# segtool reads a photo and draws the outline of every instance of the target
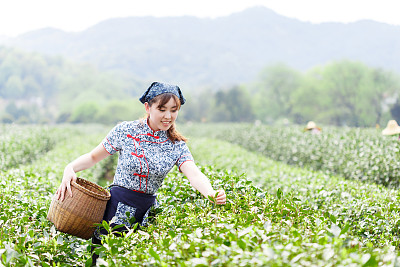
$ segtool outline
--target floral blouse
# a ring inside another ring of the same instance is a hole
[[[134,121],[125,121],[115,126],[108,134],[102,143],[107,152],[112,155],[118,151],[120,153],[114,178],[113,185],[118,185],[136,191],[148,194],[155,194],[166,176],[175,164],[179,168],[185,161],[194,161],[189,149],[184,141],[176,141],[174,144],[167,136],[167,131],[153,131],[148,124],[146,119]]]

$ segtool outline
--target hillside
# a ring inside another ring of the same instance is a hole
[[[140,115],[143,113],[139,100],[132,101],[131,97],[136,96],[143,90],[144,85],[139,81],[113,72],[101,71],[88,64],[77,64],[56,56],[46,56],[36,53],[24,52],[14,48],[0,47],[0,122],[39,123],[56,122],[91,122],[96,117],[105,123],[123,118],[130,114],[135,113],[135,106],[140,107]]]
[[[360,21],[348,24],[338,23],[313,24],[281,16],[264,7],[255,7],[229,16],[212,19],[189,17],[132,17],[111,19],[100,23],[82,32],[70,33],[54,29],[44,29],[27,33],[1,43],[41,53],[62,55],[75,60],[90,62],[105,70],[122,70],[141,80],[158,80],[171,81],[185,86],[230,85],[253,80],[263,67],[278,62],[282,62],[300,70],[305,70],[335,60],[349,59],[361,61],[371,66],[400,71],[400,27],[371,21]]]

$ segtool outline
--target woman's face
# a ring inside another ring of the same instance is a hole
[[[160,100],[154,103],[150,106],[146,101],[145,106],[146,111],[149,116],[149,125],[152,129],[156,131],[161,130],[165,131],[169,129],[174,123],[178,115],[179,108],[177,104],[173,98],[169,98],[171,99],[164,105],[159,107]]]

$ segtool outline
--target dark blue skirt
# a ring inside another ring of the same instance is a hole
[[[151,195],[143,193],[136,192],[132,190],[118,186],[111,186],[110,191],[111,197],[107,204],[103,220],[108,222],[112,228],[117,225],[125,225],[122,227],[117,229],[118,232],[127,231],[137,223],[140,225],[144,225],[146,223],[148,214],[152,206],[157,204],[155,195]],[[96,239],[100,240],[101,236],[109,233],[102,227],[98,227],[95,232],[93,241]]]

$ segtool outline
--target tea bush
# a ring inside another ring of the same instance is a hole
[[[0,128],[0,168],[2,170],[17,166],[19,164],[25,164],[31,162],[41,154],[46,152],[51,149],[55,142],[55,136],[48,127],[21,126],[7,125],[2,125]]]
[[[202,197],[176,169],[169,174],[159,192],[158,197],[161,207],[153,210],[149,226],[127,233],[123,239],[110,234],[104,240],[104,245],[96,249],[100,252],[99,266],[393,266],[399,262],[397,235],[398,192],[381,186],[355,181],[349,181],[320,172],[313,172],[269,160],[259,154],[249,152],[238,146],[221,141],[191,138],[189,145],[201,169],[211,180],[215,188],[224,188],[228,196],[227,205],[217,206]],[[98,127],[95,131],[69,131],[69,136],[56,142],[51,150],[37,158],[31,163],[0,171],[0,266],[77,266],[90,265],[90,242],[58,232],[46,217],[51,198],[60,182],[65,164],[80,155],[89,151],[101,141],[107,131]],[[93,168],[82,172],[79,176],[99,182],[108,163],[102,163]]]
[[[319,171],[312,171],[291,166],[268,159],[255,153],[250,152],[238,145],[233,145],[223,141],[201,138],[192,138],[190,142],[195,157],[201,159],[201,164],[213,164],[223,169],[227,168],[239,173],[244,172],[249,179],[272,195],[279,190],[284,194],[288,194],[298,199],[299,203],[306,206],[316,214],[329,217],[340,227],[349,227],[348,233],[355,237],[363,244],[371,243],[376,247],[394,246],[400,249],[400,235],[399,230],[400,214],[400,195],[397,189],[390,189],[383,186],[354,180],[350,180],[335,176]],[[210,153],[209,147],[213,147],[213,153]]]
[[[79,239],[66,235],[60,235],[46,218],[51,199],[62,178],[64,168],[67,163],[80,155],[89,151],[102,140],[104,134],[93,134],[104,131],[103,127],[95,126],[84,127],[80,126],[63,126],[52,130],[55,137],[51,150],[45,154],[38,154],[30,165],[17,165],[19,168],[12,168],[7,171],[1,170],[0,176],[0,266],[26,266],[50,266],[54,262],[66,262],[71,266],[77,266],[82,265],[82,254],[86,248]],[[102,163],[89,171],[83,172],[84,177],[96,182],[102,174]],[[49,128],[36,126],[30,130],[41,132]],[[14,129],[16,133],[26,128],[24,127],[18,129]],[[25,146],[35,146],[27,142]]]
[[[299,126],[276,127],[264,125],[240,124],[192,124],[182,126],[183,132],[194,137],[207,137],[219,139],[241,145],[248,150],[260,153],[266,157],[293,165],[310,168],[316,170],[321,170],[347,178],[373,182],[396,188],[400,186],[400,147],[397,137],[382,136],[380,130],[367,128],[325,127],[320,135],[312,135]]]

